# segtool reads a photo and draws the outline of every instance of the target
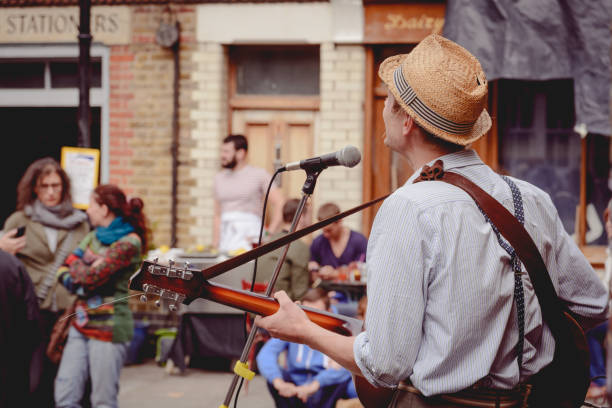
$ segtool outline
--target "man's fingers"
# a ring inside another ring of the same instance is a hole
[[[286,304],[289,303],[293,303],[293,302],[286,293],[286,292],[282,290],[277,292],[274,295],[274,297],[278,302],[281,307]]]

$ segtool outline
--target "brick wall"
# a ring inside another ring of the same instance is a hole
[[[319,132],[316,136],[315,145],[320,152],[331,152],[342,148],[347,145],[353,145],[363,152],[364,125],[365,71],[365,51],[361,45],[337,45],[326,43],[321,45],[320,95],[321,99]],[[344,210],[362,203],[362,164],[352,168],[335,167],[326,170],[319,178],[315,200],[315,208],[327,201],[334,201]],[[361,215],[358,213],[347,218],[345,224],[356,230],[361,230]]]
[[[132,7],[132,41],[130,45],[111,47],[110,64],[110,95],[109,182],[119,184],[128,194],[141,197],[145,203],[145,212],[149,219],[153,234],[152,245],[170,244],[171,218],[172,156],[171,158],[174,66],[172,51],[161,47],[155,43],[155,34],[163,15],[164,7],[156,6]],[[181,68],[179,110],[180,141],[179,139],[179,161],[188,163],[184,150],[190,148],[192,121],[188,113],[192,107],[191,96],[193,87],[190,72],[193,68],[191,55],[195,48],[195,7],[180,6],[173,9],[181,26],[180,64]],[[186,227],[191,221],[181,209],[187,199],[185,188],[179,188],[179,240],[185,237]],[[179,167],[179,186],[191,183],[189,173]]]
[[[194,85],[193,96],[193,109],[189,115],[195,124],[191,132],[192,146],[188,154],[190,163],[189,173],[191,184],[184,187],[190,198],[189,204],[184,209],[191,221],[185,232],[191,244],[212,244],[214,206],[213,193],[213,183],[214,177],[219,167],[219,153],[221,140],[227,135],[227,70],[227,53],[223,45],[212,43],[201,43],[192,55],[193,66],[194,70],[191,74]]]
[[[130,45],[112,47],[110,61],[110,182],[117,183],[130,194],[140,196],[144,201],[153,232],[153,245],[169,245],[171,228],[171,206],[173,62],[172,52],[157,45],[154,36],[165,8],[157,6],[132,7],[133,40]],[[225,47],[218,43],[195,43],[195,7],[182,6],[174,8],[181,26],[180,79],[178,202],[177,246],[191,247],[212,242],[214,204],[212,195],[213,179],[217,171],[220,142],[227,132],[227,55]],[[314,142],[317,152],[335,151],[351,143],[362,151],[365,54],[361,46],[322,44],[321,49],[321,111]],[[320,177],[315,195],[315,208],[325,201],[335,201],[344,209],[359,204],[362,198],[362,170],[360,165],[352,169],[337,168],[329,169]],[[355,215],[346,220],[349,226],[356,229],[361,227],[361,215]]]

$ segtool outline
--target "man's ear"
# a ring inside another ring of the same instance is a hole
[[[413,118],[409,115],[404,112],[403,115],[404,115],[404,119],[402,123],[402,133],[407,136],[416,125]]]
[[[239,161],[243,161],[246,157],[247,151],[243,149],[238,149],[236,152],[236,159]]]

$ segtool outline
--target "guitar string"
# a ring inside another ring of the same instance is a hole
[[[94,307],[89,307],[85,309],[85,311],[94,310],[102,306],[115,303],[135,296],[139,296],[143,294],[141,293],[138,293],[130,295],[108,302],[104,303]],[[73,316],[77,314],[77,312],[76,312],[66,316],[65,316],[58,321],[62,321]]]

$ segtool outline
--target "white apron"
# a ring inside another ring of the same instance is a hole
[[[248,250],[252,249],[252,244],[257,242],[259,237],[259,232],[261,225],[261,218],[254,214],[245,212],[235,211],[231,211],[222,213],[221,217],[219,250],[222,252],[232,251],[241,249]]]

